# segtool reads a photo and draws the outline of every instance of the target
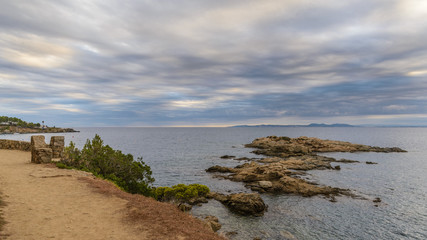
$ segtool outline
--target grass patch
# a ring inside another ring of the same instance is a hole
[[[65,165],[64,163],[58,162],[55,164],[57,168],[64,169],[73,169],[73,167]]]

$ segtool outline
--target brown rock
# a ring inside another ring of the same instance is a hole
[[[197,198],[192,198],[187,201],[188,204],[193,205],[197,205],[203,203],[207,203],[208,201],[209,200],[205,197],[195,197]]]
[[[222,203],[233,212],[242,215],[262,216],[267,209],[268,208],[258,193],[242,193],[226,195],[220,194],[217,193],[214,198]]]
[[[208,226],[213,230],[211,231],[217,232],[222,226],[219,222],[217,217],[213,216],[206,216],[204,220]]]
[[[265,189],[272,188],[273,186],[272,182],[270,181],[259,181],[258,183],[261,188]]]
[[[193,207],[189,204],[185,203],[181,203],[178,205],[178,209],[179,209],[184,212],[187,212],[191,210],[192,208]]]
[[[207,172],[216,172],[225,173],[234,172],[234,170],[230,168],[217,165],[213,166],[205,170]]]
[[[225,202],[227,200],[227,196],[223,194],[215,192],[212,192],[212,191],[208,193],[207,198],[212,198],[220,202]]]

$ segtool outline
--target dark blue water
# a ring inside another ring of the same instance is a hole
[[[234,155],[238,157],[258,157],[250,153],[251,149],[246,149],[243,145],[258,137],[273,135],[295,137],[303,136],[316,137],[384,147],[396,146],[408,150],[408,153],[336,153],[324,154],[331,157],[358,160],[362,163],[340,164],[341,171],[328,170],[310,171],[309,179],[320,184],[352,189],[355,193],[368,199],[364,200],[342,197],[337,198],[338,202],[333,203],[320,197],[305,198],[291,195],[262,195],[270,210],[262,217],[242,217],[231,213],[219,203],[214,201],[192,210],[195,216],[216,215],[223,225],[221,232],[237,231],[234,239],[252,239],[256,237],[267,239],[427,239],[427,128],[81,128],[79,133],[66,133],[66,142],[74,141],[80,149],[88,138],[92,139],[98,133],[107,145],[142,158],[152,168],[156,186],[174,185],[180,183],[199,183],[207,185],[214,191],[225,192],[251,192],[241,184],[213,178],[203,170],[213,165],[234,166],[243,162],[220,159],[221,155]],[[2,138],[30,141],[30,135],[3,135]],[[383,201],[376,208],[371,200],[379,196]],[[366,165],[366,161],[378,162],[378,165]],[[47,138],[53,134],[46,134]]]

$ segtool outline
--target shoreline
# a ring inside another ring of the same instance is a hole
[[[5,135],[24,134],[36,134],[41,133],[39,134],[48,133],[64,133],[81,132],[70,128],[50,128],[44,129],[24,128],[20,128],[19,131],[16,127],[15,130],[7,132],[4,129],[1,133],[0,131],[0,135]]]

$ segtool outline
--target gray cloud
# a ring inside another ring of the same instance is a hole
[[[69,1],[0,1],[0,111],[4,115],[16,115],[34,121],[42,121],[49,117],[53,123],[74,126],[101,125],[139,125],[143,126],[174,125],[222,125],[242,123],[277,123],[288,124],[311,121],[362,123],[377,119],[403,124],[407,122],[423,124],[427,116],[427,99],[424,95],[427,90],[427,22],[425,18],[427,6],[419,1],[380,0],[367,2],[355,1],[220,1],[125,1],[106,0],[85,2]]]

